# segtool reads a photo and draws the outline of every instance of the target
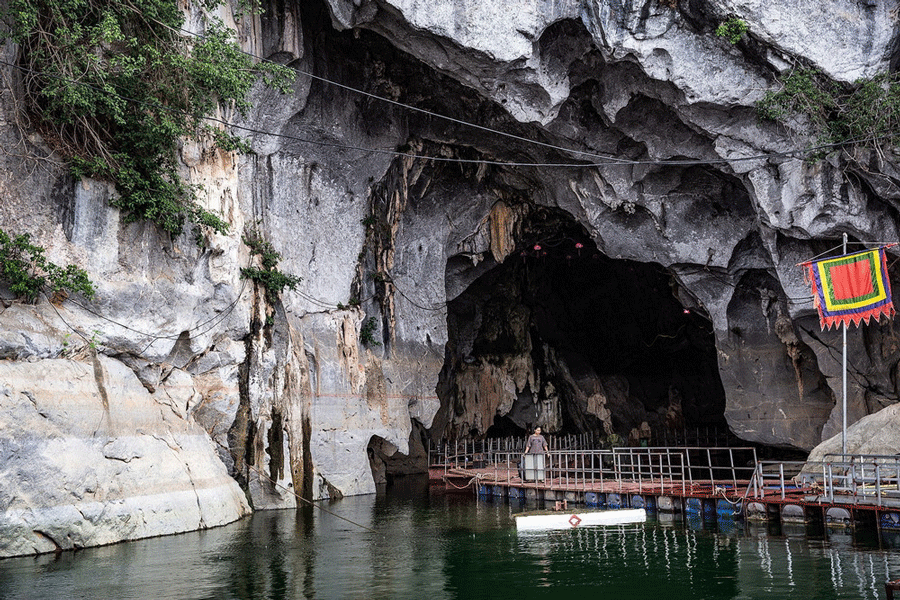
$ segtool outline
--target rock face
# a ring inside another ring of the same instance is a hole
[[[0,478],[4,482],[0,505],[0,556],[71,549],[221,525],[242,517],[250,511],[245,495],[219,459],[206,432],[185,418],[195,393],[177,371],[153,394],[149,394],[129,367],[102,355],[89,355],[79,359],[66,358],[46,359],[35,362],[0,362],[0,408],[4,433],[0,453]]]
[[[18,71],[5,66],[0,107],[0,227],[12,233],[29,232],[53,261],[84,266],[99,290],[96,299],[22,305],[4,292],[0,316],[0,489],[2,556],[93,544],[225,523],[254,508],[295,506],[297,501],[371,492],[391,475],[424,469],[428,440],[458,434],[517,433],[538,422],[548,430],[660,437],[692,427],[721,427],[747,442],[809,450],[840,427],[840,333],[820,332],[798,262],[833,248],[844,231],[855,241],[897,241],[900,177],[894,153],[835,152],[815,163],[795,154],[816,139],[801,118],[788,127],[759,120],[754,104],[794,64],[813,65],[840,83],[886,71],[897,52],[897,22],[888,3],[835,0],[825,12],[813,2],[700,0],[510,2],[389,0],[270,2],[262,16],[234,17],[228,8],[218,9],[247,49],[298,69],[292,94],[257,88],[248,115],[230,115],[255,152],[241,157],[186,143],[181,154],[185,176],[203,186],[203,203],[230,223],[231,231],[195,246],[191,231],[173,240],[147,223],[126,224],[108,202],[114,192],[107,183],[74,179],[19,111]],[[891,327],[874,324],[850,336],[850,421],[896,403],[900,354]],[[257,260],[240,240],[251,233],[271,243],[283,255],[279,268],[304,279],[272,303],[239,270]],[[733,15],[750,27],[736,46],[714,35],[716,25]],[[6,45],[2,60],[15,62],[17,48]]]
[[[847,454],[863,454],[885,456],[896,456],[899,442],[896,424],[900,414],[900,404],[894,404],[867,416],[847,427]],[[809,454],[808,461],[812,463],[824,461],[827,454],[840,454],[842,450],[842,437],[840,433],[816,446]],[[812,466],[812,470],[816,470],[817,466]],[[820,465],[817,470],[821,473]]]

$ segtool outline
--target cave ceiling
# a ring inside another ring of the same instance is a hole
[[[523,428],[541,420],[559,431],[595,429],[625,434],[645,420],[658,428],[717,422],[745,441],[809,449],[835,428],[834,336],[797,329],[814,313],[796,264],[848,228],[859,237],[887,239],[896,234],[895,212],[877,192],[891,174],[848,178],[840,157],[816,164],[782,155],[804,138],[759,119],[752,104],[773,77],[772,56],[756,45],[731,49],[710,36],[716,8],[687,4],[674,12],[641,14],[656,50],[630,36],[635,23],[598,32],[597,26],[623,15],[578,13],[559,6],[560,14],[523,28],[532,39],[529,59],[516,59],[517,45],[503,49],[433,28],[414,4],[363,3],[358,9],[337,0],[305,9],[305,65],[319,76],[396,102],[391,103],[312,80],[305,106],[287,121],[286,130],[346,144],[397,150],[366,165],[368,213],[377,225],[368,229],[351,295],[372,299],[387,358],[423,340],[445,356],[437,389],[442,401],[431,434],[485,434],[498,417]],[[857,368],[872,385],[855,390],[853,410],[861,414],[880,404],[895,384],[869,360],[857,360]],[[860,357],[873,353],[862,339],[851,348]],[[548,256],[534,256],[537,245],[547,249]],[[690,53],[676,60],[675,49]],[[301,142],[295,151],[311,153]]]

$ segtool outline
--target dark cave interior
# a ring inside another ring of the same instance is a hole
[[[618,434],[623,440],[646,420],[655,442],[684,439],[686,431],[701,429],[727,436],[728,429],[724,419],[725,397],[718,370],[714,337],[707,317],[695,309],[685,309],[674,296],[672,276],[660,265],[605,257],[579,226],[559,212],[539,210],[532,214],[516,252],[478,278],[448,306],[448,357],[437,389],[443,405],[431,433],[437,437],[486,437],[521,436],[538,423],[554,434],[593,432]],[[471,429],[465,421],[465,407],[459,406],[457,378],[460,371],[489,363],[496,365],[529,353],[539,388],[518,390],[518,397],[506,414],[495,414],[493,424],[484,430]],[[606,426],[586,399],[599,390],[606,398]],[[537,422],[546,417],[538,407],[552,396],[558,406],[556,423]]]

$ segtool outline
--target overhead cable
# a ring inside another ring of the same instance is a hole
[[[511,166],[549,166],[572,167],[597,166],[610,164],[633,165],[652,165],[697,166],[715,164],[729,164],[733,162],[760,160],[771,158],[797,158],[797,154],[804,155],[841,147],[845,145],[872,140],[872,135],[862,139],[826,144],[781,152],[774,152],[744,157],[701,160],[638,160],[622,159],[609,154],[591,152],[564,147],[527,138],[428,110],[369,92],[308,72],[296,67],[288,67],[299,74],[360,95],[432,117],[534,145],[567,153],[603,159],[603,162],[569,164],[499,163]],[[201,33],[182,28],[174,28],[154,18],[149,19],[172,31],[183,33],[206,41],[206,36]],[[283,66],[283,64],[236,47],[239,52],[258,61]],[[488,164],[496,164],[490,161],[470,161],[461,159],[454,162],[474,162]],[[437,160],[439,157],[419,157]],[[128,8],[137,11],[133,6]]]
[[[851,140],[840,144],[833,143],[780,152],[773,152],[745,157],[712,159],[654,160],[629,160],[608,156],[602,161],[586,162],[513,162],[484,159],[472,159],[416,154],[381,148],[365,147],[313,139],[277,132],[263,130],[234,123],[218,117],[207,116],[202,119],[244,132],[290,140],[312,145],[437,162],[495,166],[504,167],[559,168],[572,168],[577,169],[610,166],[646,165],[669,166],[700,166],[779,158],[798,158],[804,155],[838,147],[855,142]],[[186,112],[160,104],[146,102],[125,96],[84,82],[61,76],[36,70],[9,62],[0,60],[0,64],[5,65],[30,74],[52,78],[73,85],[81,86],[141,106],[180,115],[187,115]],[[563,152],[575,152],[568,149],[560,148]],[[499,134],[503,133],[489,130]]]

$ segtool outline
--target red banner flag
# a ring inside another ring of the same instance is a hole
[[[826,329],[839,324],[849,325],[851,321],[858,326],[863,319],[867,325],[873,316],[877,321],[882,315],[890,317],[895,313],[892,303],[890,282],[888,277],[885,247],[822,260],[805,262],[807,279],[811,286],[822,329]]]

